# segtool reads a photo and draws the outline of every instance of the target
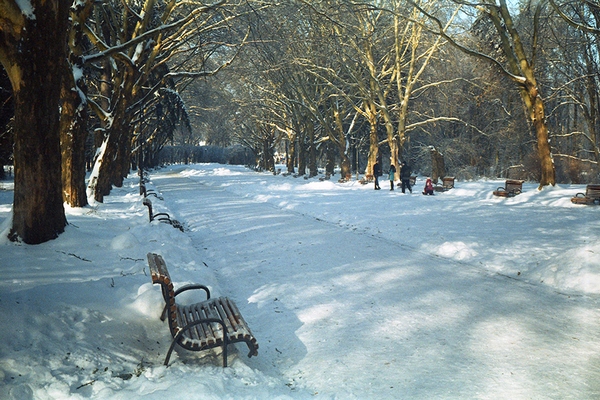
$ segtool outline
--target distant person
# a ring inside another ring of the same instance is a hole
[[[391,161],[390,166],[389,173],[390,187],[390,191],[393,191],[394,189],[394,184],[396,169],[395,164],[394,166],[393,161]]]
[[[434,195],[434,189],[432,181],[430,178],[427,178],[424,188],[423,193],[423,195]]]
[[[382,170],[381,166],[377,160],[373,167],[374,184],[374,188],[375,190],[379,190],[382,188],[380,188],[378,179],[382,174]]]
[[[408,166],[406,162],[402,161],[400,172],[401,185],[402,189],[402,193],[405,193],[405,190],[407,187],[411,194],[412,192],[412,188],[410,184],[411,173],[412,173],[410,166]]]

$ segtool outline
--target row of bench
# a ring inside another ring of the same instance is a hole
[[[577,193],[570,201],[575,204],[600,205],[600,184],[590,184],[586,186],[586,193]],[[523,180],[507,179],[503,187],[498,187],[492,194],[499,197],[513,197],[522,193]],[[441,184],[436,184],[433,189],[438,192],[442,192],[454,188],[455,182],[455,177],[444,177]],[[373,175],[366,175],[361,183],[365,184],[373,181]],[[416,175],[411,178],[411,186],[414,186],[416,182]]]
[[[146,187],[147,179],[147,175],[145,172],[137,171],[140,178],[140,193],[143,197],[143,205],[147,207],[148,209],[149,222],[156,220],[160,222],[167,223],[183,232],[184,228],[182,224],[178,221],[172,218],[168,213],[164,212],[154,213],[154,209],[153,204],[149,197],[149,196],[153,196],[160,200],[165,200],[160,196],[153,190],[148,190]]]
[[[573,197],[571,198],[571,202],[575,204],[594,205],[600,205],[600,184],[590,184],[586,186],[586,193],[578,193]],[[522,193],[522,184],[525,182],[521,180],[506,180],[504,187],[500,187],[492,193],[495,195],[502,197],[513,197],[521,193]]]
[[[207,286],[200,284],[189,284],[175,289],[163,257],[155,253],[147,253],[147,259],[153,284],[160,285],[165,305],[161,317],[163,322],[167,319],[170,332],[173,339],[166,354],[164,365],[168,366],[172,353],[176,346],[191,351],[201,351],[219,347],[222,349],[223,367],[227,367],[228,345],[239,342],[245,342],[249,350],[248,357],[257,356],[259,347],[256,339],[233,301],[226,297],[211,298],[211,293]],[[148,176],[146,172],[138,171],[140,178],[140,194],[143,198],[143,204],[148,207],[150,223],[154,220],[167,223],[183,231],[183,225],[170,217],[167,213],[160,213],[154,214],[152,203],[148,197],[152,195],[159,199],[164,199],[155,192],[147,189]],[[176,296],[190,290],[201,290],[205,292],[206,300],[189,305],[184,305],[177,303]]]

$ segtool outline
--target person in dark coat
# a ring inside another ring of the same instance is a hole
[[[374,185],[374,189],[376,190],[380,190],[379,182],[378,179],[382,174],[382,170],[381,166],[377,160],[373,167]]]
[[[411,194],[412,192],[412,188],[410,184],[410,179],[412,171],[405,161],[402,161],[400,172],[400,176],[402,189],[402,193],[405,193],[405,190],[407,187]]]

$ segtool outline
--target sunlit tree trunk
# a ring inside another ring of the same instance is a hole
[[[500,8],[490,8],[490,16],[496,28],[500,33],[503,51],[507,56],[510,71],[516,76],[521,75],[521,79],[515,79],[520,86],[520,94],[529,112],[529,117],[535,129],[537,142],[537,151],[540,162],[541,172],[539,187],[556,184],[555,167],[552,157],[548,134],[548,129],[543,99],[539,90],[532,61],[528,59],[522,43],[521,38],[514,25],[505,0],[500,0]],[[534,21],[533,48],[532,60],[534,58],[536,49],[539,17],[543,5],[539,3],[536,8]],[[512,40],[508,41],[509,36]]]
[[[82,93],[76,84],[72,74],[67,73],[62,86],[62,100],[60,128],[61,137],[62,170],[63,200],[72,207],[82,207],[88,204],[87,200],[85,179],[86,173],[85,147],[87,136],[87,108]]]
[[[369,149],[367,161],[366,174],[369,175],[374,175],[373,167],[380,158],[379,151],[379,145],[377,123],[377,113],[374,105],[372,102],[364,101],[364,114],[367,118],[369,126]]]

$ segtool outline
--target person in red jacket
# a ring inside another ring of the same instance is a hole
[[[423,195],[434,195],[434,188],[432,182],[433,181],[429,178],[427,178],[423,192]]]

